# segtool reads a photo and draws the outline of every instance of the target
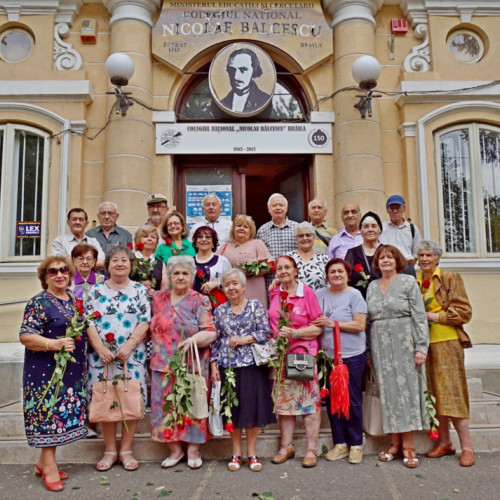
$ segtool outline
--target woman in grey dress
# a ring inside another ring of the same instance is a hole
[[[380,272],[382,276],[369,285],[367,295],[369,328],[371,347],[371,357],[380,391],[383,426],[384,432],[393,434],[390,447],[378,455],[378,460],[386,462],[403,457],[405,466],[409,468],[417,468],[418,462],[413,444],[413,431],[428,428],[428,424],[425,406],[425,394],[426,386],[425,373],[422,367],[426,360],[429,341],[427,318],[424,305],[418,284],[412,276],[399,274],[406,266],[404,258],[396,247],[390,245],[380,246],[374,256],[373,267],[376,272]]]

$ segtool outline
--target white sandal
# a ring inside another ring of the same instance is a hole
[[[134,471],[138,469],[139,465],[138,461],[135,459],[133,455],[131,450],[127,450],[125,451],[120,451],[119,456],[121,462],[124,469],[128,471]],[[124,458],[124,456],[128,456],[128,458]]]
[[[108,470],[112,468],[112,467],[117,461],[118,454],[117,451],[105,451],[103,456],[100,461],[96,464],[96,469],[101,472],[107,471]],[[111,458],[106,458],[106,457],[110,457]]]

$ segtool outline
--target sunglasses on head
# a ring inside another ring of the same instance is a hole
[[[51,277],[53,277],[57,276],[60,271],[63,275],[68,275],[70,270],[71,269],[67,266],[61,266],[63,267],[55,268],[49,268],[47,271],[47,275]]]

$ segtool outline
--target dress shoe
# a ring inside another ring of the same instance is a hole
[[[167,469],[165,468],[169,468],[173,467],[179,463],[184,457],[184,453],[183,453],[177,458],[172,458],[168,457],[161,462],[161,467]]]
[[[306,456],[303,458],[302,465],[303,468],[312,468],[316,466],[317,464],[317,450],[307,448],[306,453],[311,453],[315,455],[312,457],[308,457]]]
[[[187,463],[187,464],[189,468],[194,470],[199,469],[201,468],[203,463],[201,457],[197,457],[199,458],[191,459],[188,458]]]
[[[461,456],[459,462],[460,466],[467,467],[473,466],[475,463],[475,455],[474,451],[470,450],[462,450]]]
[[[448,444],[444,446],[439,443],[435,446],[435,447],[425,454],[426,457],[431,458],[438,458],[447,455],[455,455],[456,451],[453,447],[451,443]]]
[[[290,458],[294,458],[295,454],[295,449],[292,445],[291,447],[282,446],[282,449],[288,450],[284,453],[282,453],[278,452],[271,460],[272,463],[277,464],[281,464],[285,462]]]

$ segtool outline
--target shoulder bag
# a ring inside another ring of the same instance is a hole
[[[145,404],[140,391],[140,382],[137,380],[131,380],[128,375],[127,364],[124,362],[124,374],[122,379],[108,379],[108,364],[105,365],[104,371],[103,380],[93,384],[92,389],[92,396],[89,409],[89,422],[108,423],[133,420],[141,420],[144,416]]]
[[[198,347],[196,343],[191,341],[186,355],[188,358],[188,372],[186,376],[190,383],[190,400],[192,404],[190,411],[192,417],[196,419],[203,419],[209,417],[207,395],[208,391],[205,379],[202,375],[201,366],[199,356]],[[189,373],[189,358],[191,358],[191,363],[192,371]]]
[[[304,381],[314,380],[315,363],[315,359],[303,345],[297,345],[291,349],[291,352],[287,353],[286,358],[286,378],[291,380]],[[299,348],[305,349],[305,353],[293,353],[292,351]]]
[[[278,358],[276,343],[272,341],[269,341],[264,344],[260,344],[256,342],[251,344],[251,348],[254,361],[257,366],[267,365],[271,360],[277,360]],[[255,307],[254,298],[251,301],[251,308],[255,325]]]

